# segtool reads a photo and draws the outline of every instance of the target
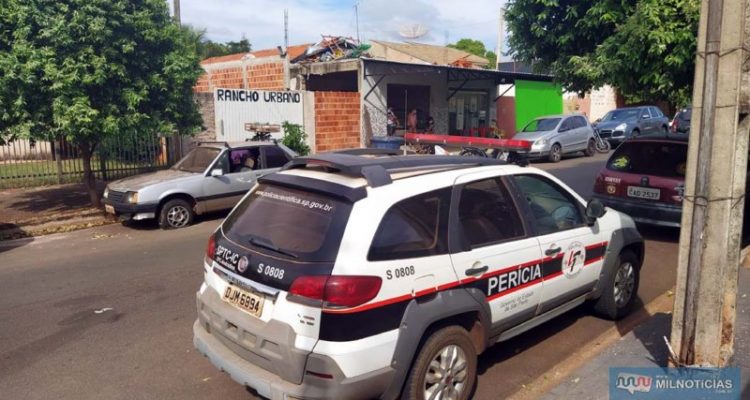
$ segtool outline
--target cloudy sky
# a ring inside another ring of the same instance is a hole
[[[283,43],[283,9],[289,9],[289,45],[318,41],[321,34],[342,35],[356,37],[356,28],[354,8],[355,0],[325,0],[321,1],[289,0],[181,0],[181,14],[183,23],[206,30],[209,39],[222,42],[239,40],[244,35],[251,43],[254,49],[271,48]],[[427,31],[418,40],[426,43],[446,44],[446,35],[450,43],[464,37],[482,40],[487,48],[494,50],[497,42],[498,18],[499,10],[506,0],[474,0],[469,3],[453,0],[359,0],[359,26],[361,39],[405,40],[400,32],[417,31]]]

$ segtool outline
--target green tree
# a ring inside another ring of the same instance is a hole
[[[205,30],[199,30],[192,28],[188,28],[191,32],[196,43],[198,53],[201,60],[207,59],[207,58],[239,53],[246,53],[251,51],[252,47],[248,39],[243,37],[240,41],[232,41],[224,43],[216,42],[206,39]]]
[[[454,44],[449,44],[447,47],[453,48],[467,52],[488,59],[489,62],[486,68],[491,69],[495,69],[497,64],[497,56],[494,52],[486,50],[484,43],[481,41],[468,38],[462,38]]]
[[[99,197],[91,167],[91,157],[103,138],[114,135],[191,133],[202,121],[192,94],[192,88],[202,72],[193,33],[172,23],[164,0],[0,0],[0,131],[0,138],[22,137],[44,140],[62,136],[77,146],[82,157],[84,169],[84,180],[89,190],[92,205],[99,206]]]
[[[537,70],[551,72],[565,89],[581,94],[605,84],[613,85],[628,101],[647,101],[666,100],[674,104],[684,104],[689,98],[692,79],[699,8],[699,0],[511,0],[506,7],[505,17],[508,24],[510,53],[516,60],[532,64]]]

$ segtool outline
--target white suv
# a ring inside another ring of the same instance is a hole
[[[644,253],[643,241],[630,218],[593,201],[589,204],[560,181],[545,172],[481,158],[429,156],[398,156],[372,157],[341,154],[326,154],[292,160],[281,172],[262,177],[209,239],[205,264],[205,280],[197,294],[198,318],[194,325],[194,346],[236,381],[271,399],[316,398],[353,398],[468,399],[476,382],[477,355],[492,345],[526,331],[589,300],[599,314],[616,320],[631,311],[636,296]]]

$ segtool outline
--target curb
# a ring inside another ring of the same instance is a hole
[[[673,290],[669,290],[654,299],[630,316],[618,322],[618,325],[611,327],[597,337],[591,340],[591,346],[573,354],[550,369],[509,396],[509,399],[518,400],[527,400],[538,399],[563,382],[573,373],[588,362],[593,359],[634,329],[645,322],[654,315],[661,312],[671,313],[673,306]]]
[[[98,209],[87,209],[73,212],[56,214],[32,219],[14,221],[10,223],[0,223],[0,241],[5,241],[24,238],[71,231],[110,224],[119,222],[118,219],[107,215],[102,211]]]

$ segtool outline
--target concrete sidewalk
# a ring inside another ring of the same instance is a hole
[[[115,222],[115,218],[108,218],[102,210],[91,207],[88,192],[83,184],[67,184],[35,188],[7,189],[0,191],[0,240],[6,240],[95,226]],[[106,183],[98,181],[98,190],[103,191]]]
[[[564,399],[593,400],[605,399],[609,397],[609,367],[663,367],[667,365],[668,351],[663,338],[670,336],[671,324],[671,313],[656,313],[649,320],[624,336],[617,342],[568,376],[563,383],[559,384],[542,397],[543,400]],[[750,269],[740,267],[737,313],[735,328],[735,347],[732,366],[741,368],[742,380],[742,399],[750,399]]]

